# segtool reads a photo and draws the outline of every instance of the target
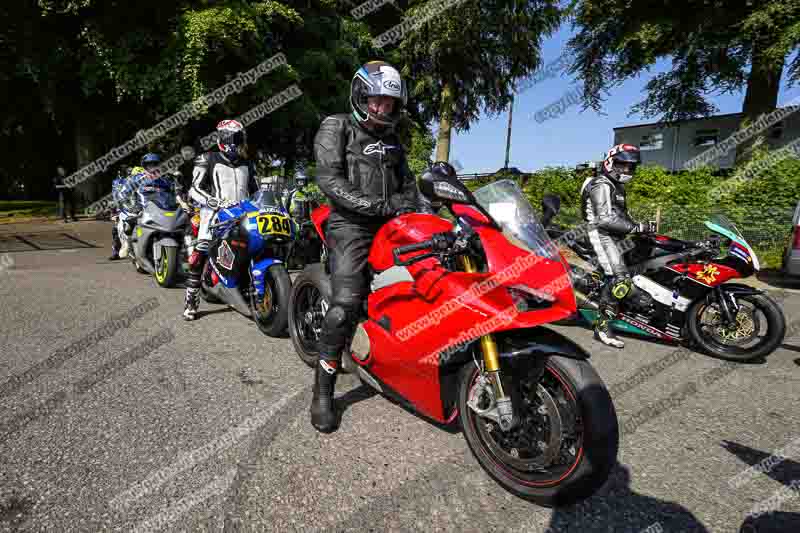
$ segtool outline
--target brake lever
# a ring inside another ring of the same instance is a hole
[[[404,261],[398,260],[395,264],[399,266],[408,266],[419,261],[433,257],[437,257],[441,259],[441,252],[431,252],[417,256],[415,256],[409,259]]]

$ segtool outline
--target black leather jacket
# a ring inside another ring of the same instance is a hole
[[[314,154],[317,166],[317,182],[321,190],[331,201],[334,211],[354,222],[370,222],[391,216],[401,209],[415,210],[416,204],[416,181],[408,166],[404,150],[396,135],[379,136],[356,123],[350,114],[331,115],[323,120],[314,142]]]
[[[603,175],[599,175],[587,179],[584,183],[581,192],[581,208],[584,221],[601,231],[621,237],[636,230],[638,226],[628,215],[626,204],[626,194],[623,185]]]

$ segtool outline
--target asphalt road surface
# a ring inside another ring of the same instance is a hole
[[[593,363],[612,392],[623,430],[619,462],[610,480],[598,494],[573,508],[554,510],[534,506],[505,492],[480,469],[459,432],[442,430],[362,387],[353,376],[343,376],[337,391],[347,406],[338,433],[319,435],[309,423],[312,372],[298,359],[288,339],[268,339],[247,319],[220,305],[202,303],[200,319],[190,324],[182,321],[183,289],[158,289],[151,277],[135,273],[129,261],[109,262],[110,222],[57,223],[0,227],[0,529],[32,531],[289,531],[499,531],[640,532],[645,531],[800,532],[800,291],[769,287],[782,302],[792,329],[783,346],[762,365],[728,365],[703,355],[678,352],[672,347],[630,338],[623,352],[602,348],[580,327],[555,326],[591,352]]]

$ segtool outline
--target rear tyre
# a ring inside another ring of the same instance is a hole
[[[458,400],[459,416],[465,439],[482,468],[506,490],[524,499],[546,507],[567,506],[591,496],[604,484],[616,463],[619,444],[618,421],[611,397],[603,382],[588,361],[551,355],[546,361],[543,376],[536,382],[533,364],[529,365],[530,378],[520,374],[519,398],[521,407],[516,411],[524,419],[517,428],[504,432],[495,422],[476,413],[467,403],[479,377],[479,369],[470,362],[460,371]]]
[[[320,335],[325,314],[330,305],[330,298],[331,292],[330,281],[321,264],[313,264],[306,267],[294,280],[289,301],[289,331],[292,342],[299,357],[308,366],[314,368],[318,362],[320,350]]]
[[[178,271],[177,248],[173,246],[166,246],[162,248],[162,253],[160,258],[155,265],[156,269],[153,275],[155,280],[159,286],[166,288],[174,286]]]

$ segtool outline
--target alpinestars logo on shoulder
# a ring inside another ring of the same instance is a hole
[[[396,145],[390,145],[386,144],[379,140],[378,142],[368,145],[364,148],[363,153],[365,155],[369,155],[375,153],[385,154],[387,150],[392,149],[396,149],[399,147]]]

